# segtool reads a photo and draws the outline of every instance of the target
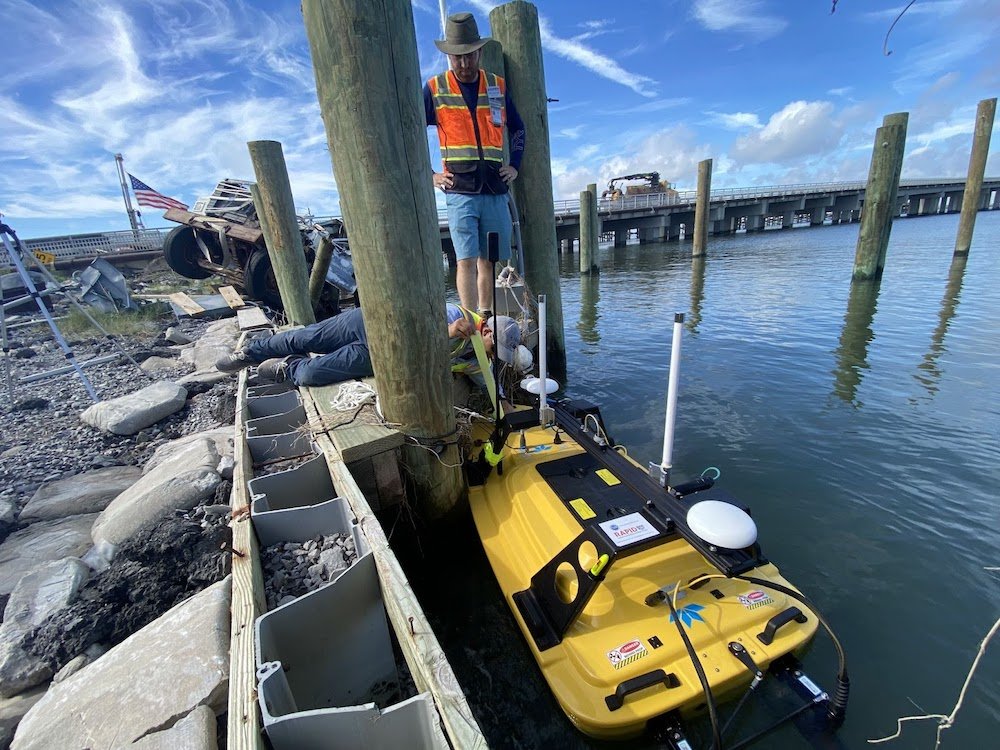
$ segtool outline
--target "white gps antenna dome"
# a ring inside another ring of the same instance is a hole
[[[523,379],[520,384],[521,388],[530,393],[537,395],[541,392],[541,378],[532,376]],[[555,380],[550,378],[546,378],[545,394],[550,394],[556,392],[559,388],[559,383]]]
[[[752,518],[743,510],[729,503],[713,500],[705,500],[694,504],[688,511],[686,518],[688,525],[697,536],[709,544],[726,549],[739,550],[753,545],[757,539],[757,527]]]
[[[531,350],[522,344],[516,348],[514,355],[514,366],[518,372],[527,372],[531,370],[533,363],[533,356]]]

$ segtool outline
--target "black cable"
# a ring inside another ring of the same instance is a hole
[[[701,683],[709,713],[713,736],[713,747],[717,750],[722,750],[722,743],[717,711],[713,694],[705,672],[689,639],[679,616],[673,603],[671,595],[667,595],[666,600],[679,633]]]
[[[746,581],[760,587],[770,588],[780,592],[800,602],[810,610],[817,618],[829,635],[838,654],[838,664],[837,686],[829,706],[828,716],[834,727],[839,727],[844,721],[849,694],[850,683],[847,670],[846,654],[830,625],[809,599],[799,592],[772,581],[746,576],[737,575],[733,578]]]

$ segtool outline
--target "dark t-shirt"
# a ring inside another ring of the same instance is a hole
[[[454,186],[448,192],[468,194],[478,194],[482,193],[503,194],[507,193],[507,187],[498,173],[499,167],[495,163],[480,160],[477,167],[466,173],[454,173]],[[525,127],[513,103],[508,89],[505,95],[506,123],[510,156],[510,165],[519,170],[524,151]],[[478,100],[479,82],[478,76],[474,83],[457,82],[475,123],[475,111]],[[429,85],[425,84],[423,90],[427,126],[436,125],[436,115],[433,98]]]

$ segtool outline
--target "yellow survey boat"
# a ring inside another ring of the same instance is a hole
[[[623,739],[641,734],[651,720],[662,716],[674,721],[705,710],[707,704],[756,686],[768,669],[803,649],[817,631],[817,615],[794,596],[797,592],[762,555],[755,535],[743,549],[720,548],[692,508],[722,510],[740,524],[750,517],[734,497],[703,479],[678,487],[661,486],[650,473],[612,447],[597,407],[583,402],[561,401],[543,412],[547,423],[539,423],[539,408],[521,408],[507,415],[492,432],[479,435],[482,454],[467,466],[471,510],[483,545],[506,600],[550,688],[568,717],[581,731],[596,738]],[[797,669],[794,674],[807,704],[827,702],[827,696]]]

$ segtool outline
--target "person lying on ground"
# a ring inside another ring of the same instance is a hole
[[[262,382],[283,382],[287,380],[298,386],[321,386],[374,375],[363,318],[360,308],[354,308],[317,323],[253,340],[242,348],[220,358],[215,367],[222,372],[236,372],[248,366],[257,365],[257,377]],[[472,333],[481,332],[487,356],[492,359],[494,355],[508,365],[530,361],[530,353],[520,344],[521,336],[517,323],[508,316],[494,316],[488,320],[462,307],[450,303],[446,305],[452,371],[470,376],[480,384],[484,383],[471,340]]]

